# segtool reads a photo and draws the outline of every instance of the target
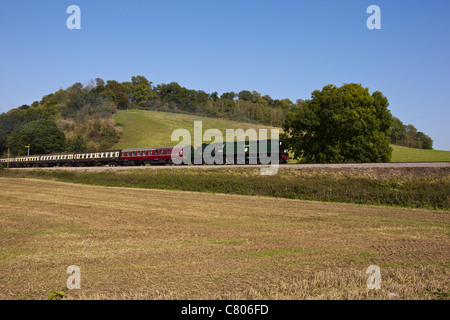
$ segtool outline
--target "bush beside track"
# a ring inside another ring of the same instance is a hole
[[[36,170],[23,171],[15,170],[1,170],[0,177],[23,178],[34,178],[102,186],[157,189],[262,196],[319,201],[379,205],[398,206],[414,208],[442,209],[446,210],[450,208],[450,168],[416,168],[388,169],[384,168],[370,169],[312,169],[304,170],[281,168],[278,174],[273,176],[261,176],[259,168],[232,168],[228,169],[199,169],[181,170],[177,169],[151,170],[127,170],[100,172],[90,171],[78,171],[58,170],[54,171]]]

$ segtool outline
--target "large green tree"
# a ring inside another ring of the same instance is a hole
[[[65,146],[65,135],[57,126],[54,121],[48,120],[38,120],[26,124],[12,132],[7,139],[7,145],[11,150],[12,154],[17,155],[27,155],[27,150],[25,146],[30,146],[31,154],[46,154],[54,152],[63,151]]]
[[[388,99],[380,92],[375,92],[371,95],[368,89],[363,87],[359,84],[350,83],[339,87],[332,85],[325,86],[321,91],[317,90],[312,93],[312,98],[304,103],[295,111],[288,114],[283,127],[285,131],[284,137],[290,148],[294,151],[295,157],[311,163],[372,162],[385,162],[390,160],[392,151],[389,145],[389,136],[392,116],[388,108]]]

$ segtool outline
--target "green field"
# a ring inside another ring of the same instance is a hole
[[[445,161],[450,161],[450,151],[433,150],[429,150],[409,148],[393,145],[390,146],[393,148],[393,153],[391,161],[394,162],[424,162]]]
[[[203,131],[213,128],[219,129],[225,137],[225,129],[236,129],[240,128],[246,130],[251,128],[256,129],[269,129],[274,127],[248,123],[238,122],[222,119],[210,118],[184,114],[139,110],[119,110],[114,118],[122,130],[120,141],[112,147],[117,149],[128,148],[137,148],[153,146],[162,146],[178,144],[178,141],[171,141],[171,135],[174,130],[179,129],[185,129],[189,130],[193,138],[194,126],[194,121],[202,121],[203,125]],[[421,162],[450,161],[450,151],[428,150],[408,148],[392,145],[393,151],[392,162]],[[282,134],[282,129],[279,128]]]

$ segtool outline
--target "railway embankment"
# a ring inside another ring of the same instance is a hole
[[[233,194],[317,201],[389,206],[450,210],[450,167],[410,167],[404,166],[396,167],[357,167],[353,166],[340,168],[330,167],[316,167],[304,168],[284,166],[279,169],[278,174],[270,176],[261,176],[259,167],[229,167],[215,168],[191,168],[187,170],[163,167],[150,170],[146,169],[104,170],[1,170],[0,177],[43,179],[81,184],[117,187],[155,189]]]

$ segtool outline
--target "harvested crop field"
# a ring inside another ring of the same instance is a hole
[[[313,202],[262,197],[90,186],[41,180],[0,178],[0,299],[47,299],[53,291],[65,291],[68,299],[440,299],[447,298],[450,287],[448,274],[450,253],[450,212],[428,210]],[[380,266],[381,273],[381,290],[368,290],[366,269],[372,265]],[[81,289],[67,290],[67,269],[70,265],[79,266],[81,271]]]

